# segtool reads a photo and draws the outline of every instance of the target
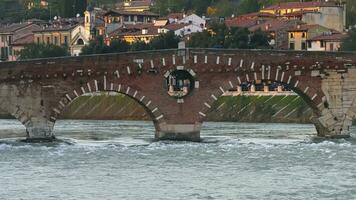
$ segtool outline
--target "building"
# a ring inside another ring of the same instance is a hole
[[[106,24],[117,23],[124,24],[147,23],[152,23],[158,16],[157,14],[147,11],[139,12],[133,11],[115,10],[111,10],[104,14],[105,22]]]
[[[308,49],[307,42],[308,40],[320,35],[331,30],[327,28],[316,24],[311,25],[309,24],[304,24],[302,25],[298,25],[288,30],[288,39],[289,49],[292,50],[306,50]]]
[[[308,44],[308,51],[339,51],[342,43],[342,40],[346,38],[347,36],[348,35],[335,31],[327,31],[329,32],[325,32],[321,35],[311,38],[307,40]]]
[[[193,25],[195,24],[171,23],[173,24],[168,24],[165,26],[159,28],[159,33],[166,33],[170,31],[172,31],[174,32],[176,36],[184,37],[188,35],[191,35],[192,33],[201,32],[204,30],[201,26]]]
[[[17,60],[19,52],[20,51],[24,48],[24,46],[33,42],[33,32],[39,30],[40,30],[40,26],[36,24],[32,23],[17,23],[19,24],[14,24],[0,28],[0,60],[3,61],[12,61]]]
[[[28,10],[29,9],[36,8],[48,8],[48,1],[46,0],[31,0],[33,1],[29,1],[27,5]]]
[[[272,19],[258,21],[258,24],[249,27],[248,30],[251,32],[255,32],[259,30],[264,32],[268,34],[270,37],[270,46],[275,49],[280,49],[284,50],[288,49],[288,29],[294,27],[298,24],[302,24],[302,22],[298,20],[276,19],[270,18]]]
[[[88,8],[84,13],[84,21],[85,33],[87,36],[88,34],[90,39],[94,39],[97,36],[103,36],[105,33],[105,27],[104,16],[103,16],[105,11],[101,9],[97,8]]]
[[[106,39],[106,44],[109,45],[112,40],[119,39],[128,42],[128,43],[141,42],[149,43],[152,39],[158,36],[159,36],[159,27],[153,25],[155,24],[151,23],[148,23],[146,24],[129,24],[125,25],[118,29],[110,33]]]
[[[85,31],[85,27],[81,24],[76,24],[56,25],[56,24],[48,27],[44,27],[40,30],[34,32],[34,42],[40,44],[50,44],[59,46],[63,46],[67,47],[70,52],[72,56],[78,56],[81,52],[82,48],[89,43],[90,37]]]
[[[295,19],[299,19],[308,24],[318,24],[322,26],[336,30],[341,32],[345,30],[346,26],[346,4],[342,3],[338,1],[327,1],[323,2],[319,1],[317,2],[295,2],[281,3],[266,7],[260,10],[260,12],[273,14],[279,17],[284,17],[289,19],[293,18]]]
[[[140,12],[149,11],[153,3],[152,0],[126,0],[121,4],[119,5],[118,9],[121,10],[127,11]]]
[[[106,12],[104,15],[105,29],[105,33],[109,35],[111,32],[115,31],[120,28],[127,24],[131,24],[133,25],[138,24],[153,23],[156,18],[158,18],[158,15],[154,13],[148,11],[140,12],[129,11],[119,10],[113,10]]]

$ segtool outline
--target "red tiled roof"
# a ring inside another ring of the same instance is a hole
[[[335,2],[289,2],[285,3],[281,3],[272,5],[267,7],[261,10],[272,10],[283,9],[300,8],[305,8],[320,7],[333,6],[337,6],[339,5]]]
[[[117,35],[122,36],[134,36],[149,35],[147,36],[152,35],[159,35],[158,31],[158,27],[153,26],[151,27],[145,28],[147,29],[147,33],[145,34],[142,33],[142,29],[140,30],[138,30],[131,32],[132,31],[122,32]]]
[[[60,31],[68,31],[73,29],[79,25],[77,24],[72,24],[68,25],[57,25],[53,26],[45,27],[41,30],[37,30],[33,32],[45,32]]]
[[[249,28],[249,31],[253,32],[259,30],[267,32],[272,32],[277,31],[283,29],[284,29],[289,25],[294,22],[297,23],[302,23],[298,21],[294,21],[282,19],[269,19],[271,20],[264,21],[264,22],[257,25],[253,26]]]
[[[180,29],[184,27],[185,25],[186,24],[173,23],[169,24],[163,27],[171,31],[175,31]]]
[[[12,45],[15,46],[20,46],[33,43],[34,41],[34,36],[31,32],[31,34],[26,35],[13,41]]]
[[[310,29],[318,27],[323,27],[323,26],[316,24],[300,24],[302,25],[297,25],[293,27],[288,29],[289,32],[307,31]]]
[[[14,32],[16,31],[24,28],[31,25],[31,23],[15,23],[17,24],[12,24],[8,26],[4,26],[0,28],[0,33],[9,33]]]
[[[153,25],[155,24],[150,23],[148,24],[130,24],[124,25],[124,26],[117,29],[109,34],[110,37],[120,36],[135,35],[158,35],[158,28],[160,28]],[[146,28],[147,32],[146,34],[142,34],[142,30]]]
[[[253,12],[255,13],[250,13],[238,16],[239,17],[245,17],[249,18],[254,17],[269,18],[273,18],[277,16],[275,15],[270,13],[264,12]]]
[[[257,19],[250,19],[239,17],[235,17],[237,18],[230,18],[225,20],[225,25],[228,27],[233,27],[248,28],[252,26],[256,25],[259,20]]]
[[[117,10],[111,10],[109,11],[104,14],[105,16],[114,15],[114,16],[121,15],[128,15],[145,16],[157,16],[158,18],[158,14],[152,13],[154,12],[145,11],[141,12],[133,11]]]
[[[183,19],[184,13],[171,13],[167,15],[167,18],[170,19],[179,19],[177,20]]]

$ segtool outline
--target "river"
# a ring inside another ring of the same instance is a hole
[[[116,199],[245,199],[356,199],[356,142],[355,135],[349,140],[319,140],[314,137],[316,133],[313,125],[289,124],[209,123],[205,123],[202,132],[203,143],[182,142],[153,142],[154,128],[151,122],[131,121],[80,121],[68,120],[56,122],[55,130],[57,137],[65,140],[65,142],[50,144],[25,144],[17,141],[17,137],[24,135],[24,128],[16,120],[0,120],[0,200],[24,200],[79,199],[83,200]],[[356,134],[356,126],[352,130]]]

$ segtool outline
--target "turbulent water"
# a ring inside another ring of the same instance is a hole
[[[0,143],[0,199],[34,199],[38,200],[61,199],[170,199],[311,199],[356,199],[356,139],[327,141],[314,139],[316,132],[313,125],[278,124],[214,123],[205,123],[202,133],[203,143],[177,142],[153,142],[154,129],[152,124],[148,122],[108,121],[59,121],[55,128],[56,135],[67,142],[52,144],[26,144],[17,142],[17,138],[2,139]],[[12,120],[0,120],[0,138],[24,136],[23,127],[17,122]],[[356,132],[355,126],[352,132]]]

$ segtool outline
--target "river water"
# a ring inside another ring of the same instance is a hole
[[[2,139],[0,145],[0,199],[8,200],[17,199],[31,200],[70,199],[92,200],[105,199],[244,199],[356,199],[356,139],[324,141],[313,138],[316,133],[313,125],[283,124],[212,123],[205,123],[202,131],[203,143],[181,142],[153,142],[154,126],[149,122],[125,121],[59,121],[55,127],[56,135],[67,142],[52,144],[25,144],[18,142],[16,138]],[[24,136],[23,127],[15,120],[0,120],[0,137]],[[356,132],[355,126],[352,132]]]

